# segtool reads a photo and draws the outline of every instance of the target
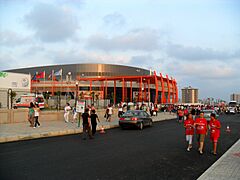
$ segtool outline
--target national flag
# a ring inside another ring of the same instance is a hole
[[[60,70],[55,72],[54,75],[57,76],[62,76],[62,69],[60,69]]]
[[[44,79],[45,77],[45,71],[39,73],[38,72],[34,75],[36,75],[36,79]]]

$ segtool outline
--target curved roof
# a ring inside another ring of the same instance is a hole
[[[58,65],[42,66],[26,68],[15,69],[7,70],[7,72],[13,72],[29,74],[29,73],[33,75],[37,72],[41,72],[45,71],[47,77],[49,75],[53,72],[52,71],[56,72],[62,69],[63,79],[65,79],[67,73],[71,71],[72,77],[74,80],[76,76],[96,77],[119,76],[132,76],[145,75],[149,75],[150,71],[142,68],[123,65],[109,64],[61,64],[63,65]]]

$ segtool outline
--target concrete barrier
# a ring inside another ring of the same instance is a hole
[[[27,122],[28,120],[28,110],[29,109],[25,108],[17,109],[0,109],[0,124],[9,124],[16,123]],[[64,121],[64,112],[63,110],[59,111],[44,111],[44,110],[40,112],[39,120],[42,121]],[[102,119],[103,121],[105,113],[105,109],[97,109],[96,111],[101,121]],[[112,119],[118,118],[117,117],[117,109],[114,109],[114,113],[112,117]],[[70,113],[70,119],[72,119],[72,113]]]

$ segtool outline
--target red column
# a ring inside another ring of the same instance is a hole
[[[172,103],[175,103],[175,93],[174,82],[172,78],[171,77],[172,90]]]
[[[165,103],[165,90],[163,77],[161,73],[160,74],[161,84],[162,88],[161,97],[161,104]]]
[[[102,80],[101,85],[101,90],[103,93],[103,99],[105,99],[105,93],[104,82],[105,84],[104,80]]]
[[[150,98],[150,79],[148,79],[148,101],[152,100]]]
[[[154,71],[155,85],[156,90],[155,97],[155,104],[159,103],[158,102],[158,81],[156,73],[156,71]]]
[[[92,92],[92,80],[90,80],[90,92]]]
[[[108,81],[109,80],[105,79],[105,95],[107,99],[108,87]]]
[[[146,103],[147,99],[147,94],[146,83],[144,83],[144,100]]]
[[[134,102],[132,100],[132,79],[130,82],[130,102]]]
[[[114,80],[114,105],[116,105],[116,80]]]
[[[176,103],[178,103],[178,89],[176,81],[174,80],[175,81],[175,85],[176,95]]]
[[[125,96],[124,92],[125,86],[124,88],[125,82],[123,77],[122,82],[122,102],[125,102]]]
[[[168,97],[167,102],[170,103],[170,85],[168,75],[166,75],[167,80],[168,92]]]
[[[141,103],[142,99],[142,77],[141,75],[140,80],[139,89],[140,87],[139,91],[140,89],[139,94],[139,100]]]

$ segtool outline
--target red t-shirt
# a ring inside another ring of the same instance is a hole
[[[196,134],[206,134],[207,130],[207,120],[204,118],[197,118],[195,121],[195,123],[199,123],[196,125]]]
[[[186,108],[184,111],[184,115],[187,115],[188,114],[188,110]]]
[[[193,135],[194,133],[194,129],[193,124],[194,126],[194,120],[192,119],[188,119],[184,121],[185,130],[185,134],[188,135]]]
[[[220,135],[220,129],[215,127],[220,127],[220,121],[217,120],[213,121],[211,119],[209,123],[211,136],[212,137],[218,138]]]

